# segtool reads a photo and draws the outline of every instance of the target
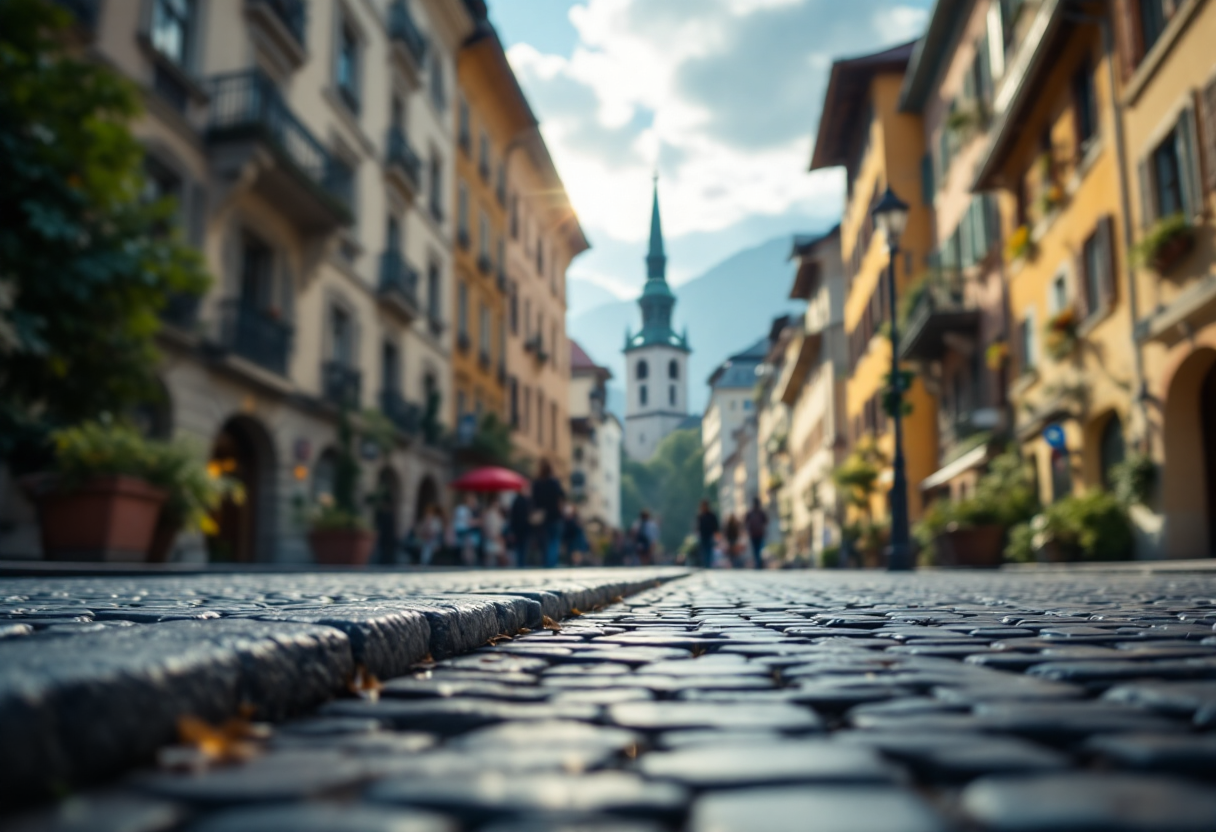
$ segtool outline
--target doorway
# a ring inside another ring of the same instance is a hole
[[[274,466],[272,446],[265,429],[252,418],[241,416],[227,421],[217,435],[212,447],[208,470],[235,478],[244,490],[243,499],[226,498],[214,514],[218,531],[206,540],[210,561],[241,563],[272,559],[274,488],[273,478]]]

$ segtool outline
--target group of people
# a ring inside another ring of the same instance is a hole
[[[468,566],[506,567],[513,564],[521,568],[527,566],[529,554],[534,547],[540,550],[543,566],[550,568],[558,566],[563,548],[572,563],[589,550],[587,537],[575,507],[566,500],[566,494],[548,462],[543,460],[538,464],[537,476],[522,490],[515,494],[483,499],[469,493],[454,508],[450,524],[439,505],[430,505],[407,537],[406,548],[417,551],[417,563],[430,566],[444,549],[456,549],[460,564]]]
[[[763,551],[767,534],[768,517],[758,498],[753,498],[752,506],[741,521],[732,513],[723,525],[706,500],[701,501],[697,517],[697,535],[699,563],[690,564],[704,568],[723,567],[742,568],[745,564],[745,547],[741,539],[745,531],[750,546],[754,568],[759,569],[764,568]]]

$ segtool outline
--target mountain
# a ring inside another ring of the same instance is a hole
[[[619,297],[609,290],[587,280],[576,278],[570,278],[567,283],[567,295],[568,317],[573,318],[598,307],[619,301]]]
[[[791,246],[791,237],[782,236],[736,253],[695,278],[672,288],[677,298],[674,323],[678,332],[686,326],[693,351],[690,361],[690,405],[693,413],[702,413],[708,397],[707,378],[720,363],[766,334],[773,318],[802,308],[801,303],[787,300],[795,268],[788,258]],[[625,388],[623,349],[626,328],[640,329],[640,314],[635,300],[606,303],[573,316],[568,320],[568,331],[594,360],[611,369],[614,374],[613,386]],[[622,416],[619,409],[611,407],[614,398],[623,407],[623,397],[609,396],[610,409]]]

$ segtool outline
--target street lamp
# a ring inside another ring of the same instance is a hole
[[[899,341],[896,308],[895,264],[900,240],[908,220],[908,206],[888,187],[872,212],[874,223],[885,234],[889,255],[887,273],[888,304],[890,312],[891,370],[891,389],[889,399],[894,432],[893,478],[890,493],[891,532],[888,553],[888,570],[903,571],[912,569],[909,529],[907,485],[902,433],[902,379],[899,367]]]

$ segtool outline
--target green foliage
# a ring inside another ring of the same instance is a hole
[[[850,454],[832,473],[833,482],[842,493],[846,503],[869,514],[873,497],[876,493],[877,481],[882,467],[886,465],[885,457],[872,441],[860,443]]]
[[[68,54],[63,47],[69,16],[53,4],[39,0],[0,0],[0,279],[7,301],[0,305],[0,328],[9,334],[0,343],[0,455],[9,458],[52,428],[95,419],[105,412],[120,412],[151,397],[156,356],[154,337],[160,325],[157,313],[171,292],[201,293],[207,281],[199,256],[170,231],[174,206],[164,201],[151,204],[144,199],[143,151],[126,126],[139,112],[139,91],[111,70]]]
[[[371,528],[366,518],[356,511],[350,511],[339,507],[334,499],[322,499],[307,515],[307,523],[310,531],[367,530]]]
[[[1011,448],[990,461],[986,473],[978,480],[974,495],[962,500],[939,500],[930,505],[919,522],[914,526],[913,533],[921,544],[927,547],[942,533],[958,529],[994,524],[1009,528],[1028,521],[1039,510],[1030,463],[1022,458],[1016,449]]]
[[[839,568],[841,557],[841,547],[837,544],[831,544],[823,549],[820,558],[820,567],[827,569]]]
[[[531,460],[517,454],[511,437],[511,426],[492,412],[482,416],[466,453],[479,464],[506,467],[528,475],[532,466]]]
[[[97,422],[91,422],[54,431],[55,466],[60,478],[60,487],[69,489],[95,477],[104,476],[128,476],[142,479],[167,493],[164,509],[168,518],[181,528],[214,533],[215,527],[211,515],[227,497],[242,502],[244,493],[241,483],[215,464],[204,465],[202,450],[183,442],[164,442],[147,439],[128,426]]]
[[[1138,266],[1151,265],[1161,251],[1176,239],[1193,235],[1195,230],[1183,213],[1175,213],[1156,222],[1140,241],[1132,248],[1132,260]]]
[[[1124,505],[1111,492],[1095,489],[1083,495],[1066,497],[1049,506],[1040,514],[1014,529],[1006,554],[1011,560],[1031,560],[1039,550],[1053,545],[1059,548],[1068,560],[1114,561],[1131,559],[1134,548],[1134,533]]]
[[[649,462],[643,463],[623,457],[621,470],[622,522],[632,523],[644,507],[658,517],[660,528],[660,540],[665,550],[675,552],[694,525],[699,501],[710,497],[704,484],[703,455],[699,429],[687,429],[674,432],[664,439]]]
[[[1111,486],[1116,497],[1126,506],[1138,504],[1149,504],[1156,486],[1158,471],[1156,464],[1148,454],[1136,453],[1129,456],[1110,470]]]

